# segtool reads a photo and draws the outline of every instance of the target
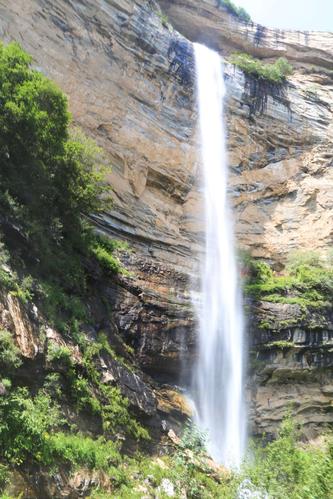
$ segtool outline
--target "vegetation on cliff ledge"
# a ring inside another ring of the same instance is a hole
[[[292,74],[293,69],[286,59],[282,57],[276,60],[274,63],[266,64],[260,60],[253,57],[246,53],[235,53],[230,56],[229,62],[234,65],[240,68],[245,74],[250,75],[261,80],[277,84],[283,83],[286,79],[286,77]]]
[[[251,22],[251,18],[249,14],[243,7],[239,7],[236,5],[230,0],[217,0],[217,6],[221,8],[225,8],[228,12],[236,17],[240,20],[247,23]]]
[[[249,277],[248,282],[245,286],[245,292],[260,300],[278,303],[296,304],[300,305],[303,309],[310,308],[319,308],[331,305],[333,294],[333,267],[330,257],[320,258],[320,255],[314,252],[295,252],[290,255],[285,268],[283,272],[276,272],[271,268],[269,264],[261,261],[252,261],[248,262],[249,268]]]

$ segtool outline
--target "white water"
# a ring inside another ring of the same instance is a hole
[[[205,210],[205,251],[202,263],[201,292],[202,300],[198,310],[199,328],[198,360],[195,373],[197,423],[202,430],[207,432],[208,442],[208,451],[215,460],[229,467],[238,467],[242,459],[245,442],[245,411],[243,393],[244,350],[243,339],[243,319],[236,264],[231,213],[229,209],[227,195],[228,169],[223,111],[225,90],[222,62],[218,54],[202,45],[194,44],[201,142],[201,148]]]

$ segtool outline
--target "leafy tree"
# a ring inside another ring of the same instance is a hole
[[[31,68],[32,59],[18,44],[12,43],[6,46],[0,44],[0,105],[2,110],[0,118],[0,207],[3,214],[1,221],[5,235],[4,242],[8,244],[10,240],[7,233],[15,228],[28,244],[30,260],[38,264],[39,269],[43,274],[68,275],[68,282],[72,284],[79,282],[81,277],[79,267],[80,254],[87,251],[90,234],[83,216],[104,209],[109,202],[104,174],[106,163],[101,150],[95,144],[76,129],[70,129],[71,118],[68,109],[67,98],[56,85],[39,72]]]

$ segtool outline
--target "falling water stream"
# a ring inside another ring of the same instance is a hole
[[[233,234],[232,215],[229,207],[227,194],[228,178],[228,167],[224,121],[224,100],[225,90],[222,62],[218,54],[202,45],[194,44],[200,129],[204,200],[205,204],[205,250],[202,263],[201,290],[201,301],[198,312],[199,320],[198,358],[195,370],[195,401],[198,426],[207,433],[208,451],[215,460],[229,467],[238,467],[242,459],[245,442],[245,413],[243,387],[244,356],[242,307],[238,281]]]

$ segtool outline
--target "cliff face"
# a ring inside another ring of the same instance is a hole
[[[202,242],[201,203],[196,142],[196,111],[194,95],[194,71],[191,41],[205,42],[227,57],[233,50],[242,50],[269,59],[283,55],[289,58],[295,69],[281,95],[265,85],[256,85],[239,70],[226,63],[229,150],[231,170],[230,192],[235,209],[236,231],[239,245],[250,250],[251,255],[280,263],[292,249],[326,249],[332,243],[333,181],[333,135],[332,114],[333,92],[333,35],[328,33],[283,32],[241,23],[223,10],[216,9],[213,0],[160,1],[160,6],[152,0],[65,0],[19,0],[10,3],[0,0],[0,36],[4,41],[17,40],[34,56],[36,66],[59,84],[68,95],[75,122],[92,135],[109,154],[113,168],[109,178],[114,194],[114,210],[95,219],[98,226],[113,237],[127,240],[134,251],[123,258],[132,276],[118,281],[109,293],[117,330],[135,349],[142,367],[159,379],[176,381],[184,363],[192,358],[194,342],[194,316],[191,306],[189,282],[195,272],[197,256]],[[322,398],[320,404],[328,408],[330,392],[321,388],[327,379],[315,379],[304,362],[304,351],[314,356],[326,336],[313,336],[315,331],[332,331],[331,322],[312,330],[303,320],[302,331],[306,338],[295,354],[271,350],[260,357],[271,374],[280,366],[295,372],[296,367],[309,373],[310,378],[303,377],[299,389],[277,375],[255,374],[258,388],[253,395],[253,413],[258,429],[272,429],[273,422],[279,420],[295,389],[302,397],[309,387]],[[304,418],[317,424],[331,421],[331,413],[318,422],[316,405],[305,403]],[[270,342],[261,339],[256,317],[251,324],[253,341],[256,345]],[[282,334],[297,334],[298,322],[291,327],[280,327]],[[165,25],[159,6],[167,13],[171,24],[182,34]],[[269,314],[282,314],[286,311],[280,307]]]
[[[330,222],[332,211],[332,134],[332,101],[333,35],[329,33],[272,30],[259,25],[239,22],[235,17],[216,7],[216,2],[212,0],[197,2],[190,0],[179,2],[161,0],[161,5],[174,26],[191,40],[206,43],[217,50],[228,59],[229,54],[238,50],[263,58],[269,62],[281,56],[287,57],[294,67],[294,73],[288,80],[288,84],[281,95],[275,94],[274,89],[260,85],[256,85],[237,70],[226,66],[229,95],[229,109],[228,124],[230,159],[232,172],[231,183],[233,189],[238,239],[240,244],[250,249],[254,256],[275,260],[280,260],[293,249],[325,249],[331,244],[333,226]]]

